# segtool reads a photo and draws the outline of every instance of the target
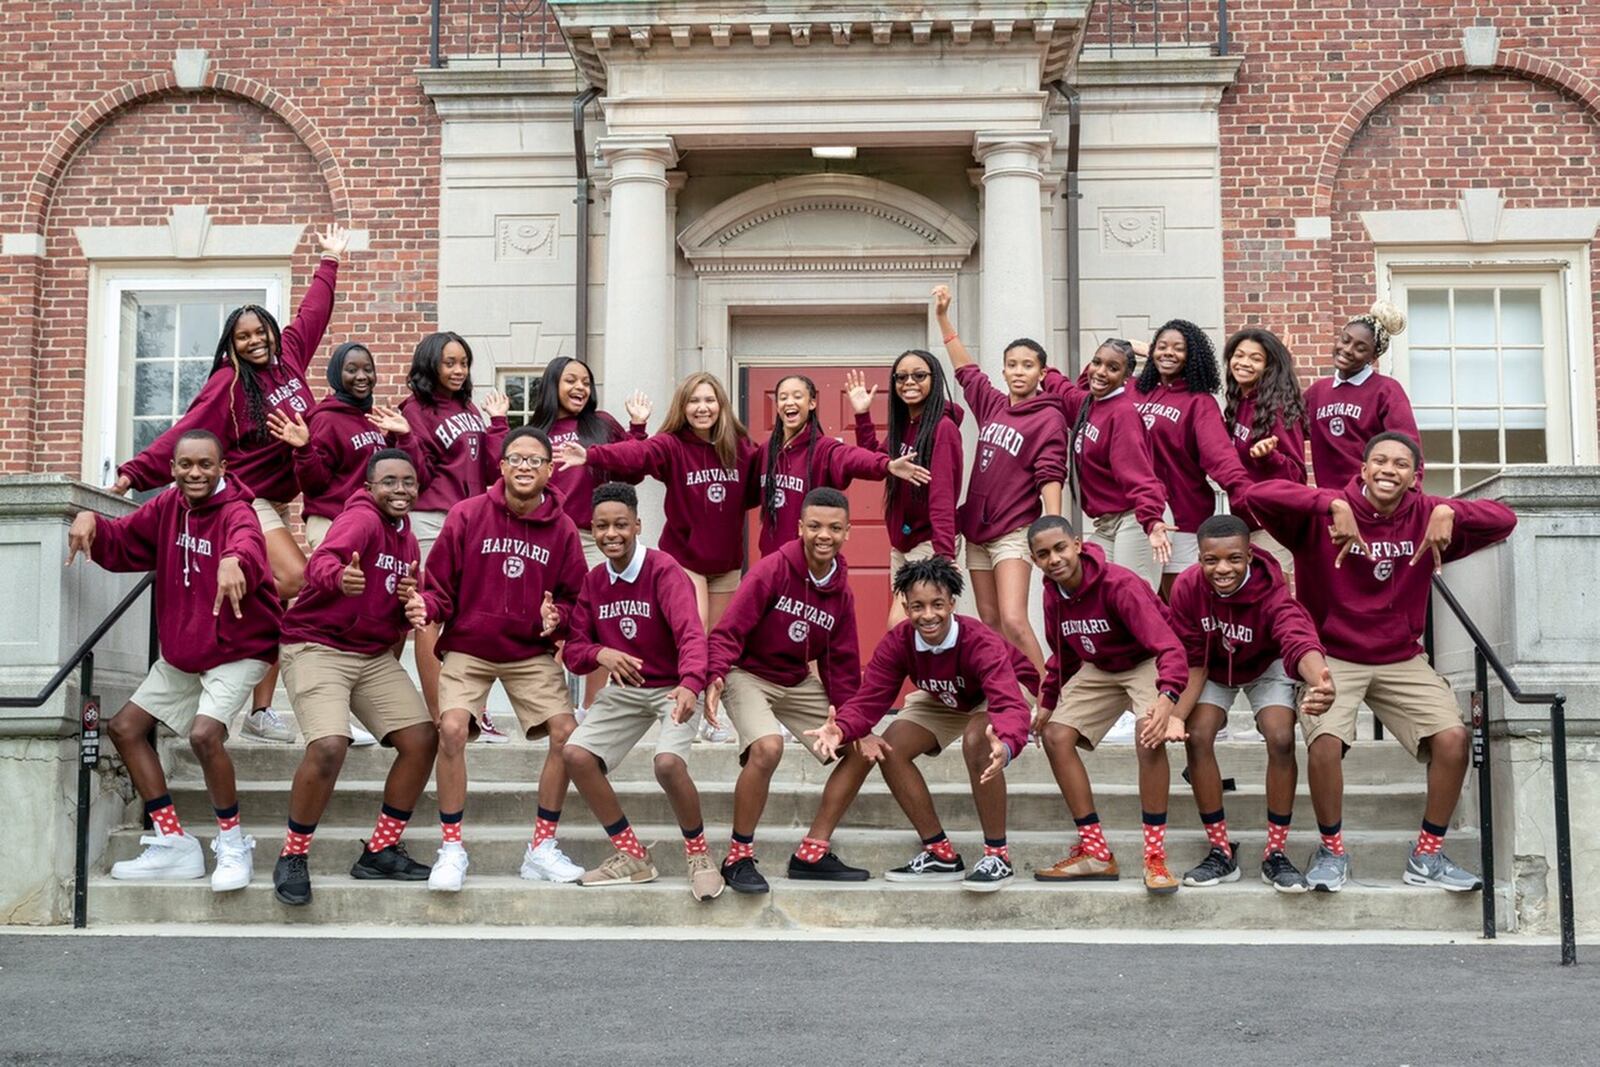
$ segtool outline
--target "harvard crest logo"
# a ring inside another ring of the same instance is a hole
[[[1096,647],[1091,639],[1086,635],[1080,635],[1079,640],[1082,647],[1085,653],[1092,656],[1096,653]]]
[[[396,592],[398,581],[398,575],[392,572],[385,577],[385,587],[387,592],[392,595]]]
[[[506,577],[513,579],[520,578],[525,570],[525,564],[522,558],[517,556],[508,556],[503,563],[502,569]]]
[[[297,394],[290,397],[289,405],[294,412],[302,414],[308,410],[308,406],[304,398]]]
[[[1343,417],[1335,416],[1329,420],[1328,427],[1330,434],[1336,437],[1341,437],[1345,435],[1346,425]]]
[[[623,617],[619,623],[619,628],[624,638],[631,641],[636,637],[637,631],[637,625],[635,621],[632,617]]]
[[[1141,417],[1147,431],[1150,431],[1154,427],[1155,419],[1152,414],[1146,414]]]
[[[1376,579],[1382,581],[1387,581],[1392,577],[1394,566],[1394,561],[1389,559],[1376,561],[1373,568],[1373,574]]]
[[[979,467],[980,471],[986,471],[990,466],[994,456],[994,449],[985,447],[981,452],[979,462]]]
[[[959,705],[956,696],[952,693],[943,691],[938,694],[938,698],[944,705],[953,709]]]
[[[793,642],[798,643],[805,643],[809,632],[809,627],[806,621],[798,619],[792,622],[788,630],[788,635]]]
[[[785,490],[781,488],[777,488],[774,493],[773,501],[775,510],[780,510],[785,506],[786,500],[786,494]]]
[[[706,492],[708,501],[714,504],[720,504],[724,502],[726,495],[726,490],[724,484],[715,482],[708,485]]]

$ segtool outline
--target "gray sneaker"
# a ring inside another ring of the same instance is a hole
[[[1451,892],[1470,892],[1482,889],[1482,879],[1453,862],[1442,851],[1428,854],[1413,851],[1407,863],[1402,880],[1409,885],[1444,889]]]
[[[1311,890],[1321,892],[1340,892],[1349,878],[1350,860],[1348,854],[1336,855],[1324,846],[1319,846],[1309,862],[1305,878]]]

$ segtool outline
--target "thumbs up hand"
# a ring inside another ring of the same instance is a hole
[[[364,573],[360,566],[359,553],[352,550],[351,560],[340,573],[340,590],[346,597],[359,597],[365,592],[365,580]]]

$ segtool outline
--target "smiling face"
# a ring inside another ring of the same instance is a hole
[[[471,361],[464,346],[455,341],[449,341],[442,350],[438,380],[446,392],[452,394],[459,392],[464,386],[471,369]]]
[[[381,512],[390,519],[398,519],[410,512],[418,493],[418,483],[415,469],[409,461],[397,458],[380,460],[373,468],[367,486]]]
[[[1176,329],[1168,329],[1161,332],[1156,338],[1151,351],[1151,357],[1157,367],[1162,382],[1172,382],[1182,375],[1187,359],[1187,344],[1183,334]]]
[[[814,571],[825,571],[836,557],[849,536],[850,522],[848,511],[842,508],[813,505],[803,509],[799,525],[800,538],[808,562]]]
[[[931,645],[937,645],[943,642],[948,635],[956,604],[950,593],[941,586],[930,582],[916,582],[911,585],[903,595],[907,617],[925,642]]]
[[[721,405],[717,398],[715,388],[708,382],[702,382],[693,389],[686,400],[684,412],[686,421],[695,432],[704,436],[711,433],[721,413]]]
[[[359,399],[363,399],[372,395],[376,379],[375,363],[370,352],[362,348],[355,348],[347,351],[340,369],[341,387],[343,391]]]
[[[1386,512],[1392,509],[1416,481],[1416,464],[1412,451],[1401,442],[1389,440],[1380,442],[1373,446],[1361,468],[1361,475],[1368,497],[1379,510]]]
[[[592,381],[588,368],[580,363],[573,361],[563,368],[558,385],[558,396],[562,412],[568,416],[575,416],[581,413],[587,404],[592,393]]]
[[[786,441],[800,433],[817,407],[817,400],[803,379],[796,377],[788,377],[779,382],[775,394],[775,406]]]
[[[1249,537],[1241,536],[1207,538],[1199,542],[1200,563],[1204,576],[1214,591],[1220,595],[1227,596],[1235,592],[1246,578],[1252,559]]]
[[[1045,363],[1038,353],[1022,345],[1017,345],[1005,350],[1002,374],[1006,382],[1012,400],[1024,399],[1037,392],[1045,372]]]
[[[932,370],[921,356],[908,353],[897,360],[892,371],[892,384],[900,400],[905,403],[913,415],[918,414],[929,396],[932,386]]]
[[[217,443],[205,438],[187,438],[179,441],[175,448],[171,466],[173,479],[186,501],[195,504],[208,499],[214,492],[225,471],[225,463]]]
[[[1360,372],[1364,367],[1377,361],[1378,355],[1373,332],[1365,323],[1353,322],[1346,325],[1334,347],[1333,358],[1335,368],[1341,377],[1349,377]]]
[[[511,501],[519,503],[532,501],[541,495],[553,472],[550,453],[540,441],[530,436],[522,436],[511,441],[506,448],[500,467],[506,497]]]
[[[245,311],[235,322],[231,337],[233,350],[241,360],[258,367],[267,365],[272,357],[270,332],[265,322],[255,312]]]
[[[1259,386],[1268,365],[1269,357],[1264,347],[1258,342],[1252,339],[1245,339],[1238,342],[1228,362],[1228,372],[1244,394],[1249,395]]]
[[[615,569],[622,570],[632,561],[638,536],[642,525],[636,513],[621,502],[608,500],[594,506],[592,515],[591,532],[601,552],[615,565]]]
[[[1062,586],[1075,586],[1081,575],[1081,542],[1066,530],[1058,528],[1048,528],[1039,532],[1030,539],[1029,547],[1032,560],[1048,578]]]
[[[1122,386],[1127,378],[1128,370],[1128,362],[1122,353],[1113,346],[1103,345],[1095,351],[1091,357],[1088,369],[1088,384],[1092,396],[1097,399],[1103,398]]]

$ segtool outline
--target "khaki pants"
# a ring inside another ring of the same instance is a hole
[[[925,691],[917,690],[906,697],[897,721],[914,723],[935,737],[935,755],[960,740],[974,717],[987,718],[987,702],[978,703],[971,711],[961,711],[947,706]],[[1023,686],[1022,695],[1030,710],[1036,705],[1035,697]]]
[[[1300,715],[1299,720],[1306,744],[1324,735],[1337,736],[1347,749],[1356,739],[1357,706],[1364,700],[1388,732],[1422,763],[1429,759],[1423,743],[1433,735],[1464,724],[1461,711],[1447,682],[1429,665],[1425,657],[1419,655],[1403,662],[1379,665],[1358,664],[1328,656],[1327,661],[1336,692],[1332,707],[1320,716]]]
[[[584,720],[569,737],[567,744],[585,749],[599,758],[606,772],[614,771],[654,724],[658,722],[662,725],[656,744],[656,754],[675,755],[687,762],[696,733],[693,717],[681,725],[671,721],[673,688],[639,688],[609,684],[597,695]]]
[[[793,687],[784,687],[737,668],[728,673],[721,702],[739,737],[741,766],[747,760],[749,747],[760,738],[781,736],[780,723],[821,763],[805,735],[806,731],[821,728],[826,722],[829,702],[821,681],[813,674],[809,674]]]
[[[1148,537],[1132,512],[1128,511],[1092,518],[1093,530],[1088,539],[1102,549],[1108,561],[1132,570],[1147,581],[1153,589],[1159,589],[1162,566],[1156,562]]]
[[[551,655],[543,655],[501,664],[451,650],[444,655],[439,680],[439,706],[441,710],[467,710],[473,717],[474,732],[480,725],[488,694],[497,680],[504,686],[525,736],[533,741],[548,734],[549,720],[558,715],[573,713],[564,672]]]
[[[203,672],[193,674],[174,667],[163,658],[158,658],[129,701],[180,736],[188,736],[196,717],[205,717],[220,721],[226,727],[238,711],[247,710],[253,688],[267,672],[269,664],[262,660],[246,659],[221,664]]]
[[[1153,656],[1129,670],[1112,673],[1087,663],[1082,664],[1063,689],[1059,702],[1049,723],[1070,726],[1080,734],[1078,746],[1092,751],[1124,712],[1131,708],[1136,717],[1136,730],[1141,727],[1157,697],[1156,663]]]
[[[282,675],[306,744],[330,736],[351,737],[348,719],[352,713],[382,744],[389,745],[389,733],[432,720],[417,690],[397,660],[387,651],[370,656],[338,650],[324,645],[302,642],[281,647]]]

